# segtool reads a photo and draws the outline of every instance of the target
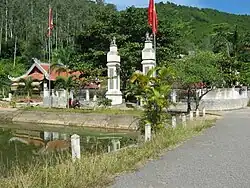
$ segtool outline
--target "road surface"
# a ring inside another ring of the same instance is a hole
[[[249,188],[250,186],[250,108],[236,111],[226,112],[223,119],[218,120],[215,127],[208,129],[202,134],[186,142],[186,143],[175,149],[166,153],[158,160],[148,162],[144,167],[133,173],[128,173],[116,178],[112,188]]]

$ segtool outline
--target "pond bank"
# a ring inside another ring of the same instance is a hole
[[[131,130],[137,130],[137,124],[139,120],[139,116],[137,114],[133,115],[134,114],[105,113],[85,112],[87,113],[75,112],[60,111],[32,110],[24,110],[18,109],[20,110],[8,109],[0,109],[0,117],[1,121],[7,122],[20,123],[34,123],[39,124],[58,125],[75,126],[82,127],[103,128],[108,129]]]
[[[52,167],[47,165],[47,163],[40,166],[28,166],[25,170],[21,170],[18,168],[13,168],[7,177],[0,177],[0,187],[5,187],[14,188],[21,184],[29,185],[29,187],[59,187],[63,188],[70,187],[80,187],[87,188],[105,187],[111,183],[115,175],[137,168],[139,165],[144,164],[149,159],[157,157],[166,149],[170,149],[184,141],[200,133],[204,129],[213,126],[214,121],[196,121],[190,128],[189,126],[185,128],[179,127],[176,129],[164,129],[156,135],[152,141],[142,144],[135,148],[128,148],[114,153],[94,155],[83,154],[80,160],[73,164],[70,158],[66,160],[58,161],[58,163]]]

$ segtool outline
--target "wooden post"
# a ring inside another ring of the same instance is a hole
[[[196,112],[196,118],[199,118],[199,109],[197,109]]]
[[[71,136],[71,141],[72,155],[72,159],[74,163],[76,161],[76,159],[80,159],[80,136],[76,134],[75,134]]]
[[[182,117],[182,123],[183,127],[186,127],[186,116],[183,112]]]
[[[177,125],[176,120],[176,116],[172,116],[172,128],[174,128],[175,129]]]
[[[149,123],[145,125],[145,142],[152,140],[151,139],[151,123],[150,125]]]
[[[190,111],[190,121],[193,121],[193,111]]]

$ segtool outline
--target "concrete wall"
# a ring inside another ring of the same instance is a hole
[[[67,104],[67,99],[68,98],[64,97],[51,96],[51,101],[52,107],[61,108],[66,108]],[[49,107],[50,105],[50,98],[48,97],[44,97],[43,100],[43,106],[45,107]]]
[[[218,111],[226,110],[230,110],[243,108],[247,107],[248,102],[249,100],[249,96],[248,92],[246,88],[243,89],[245,90],[240,90],[240,88],[220,88],[215,90],[214,90],[205,95],[200,103],[199,109],[200,108],[201,110],[204,106],[207,110],[215,111],[220,110]],[[176,106],[172,106],[171,105],[170,110],[183,111],[187,110],[187,103],[185,102],[180,102],[175,105]],[[192,103],[192,109],[195,109],[195,103]]]
[[[19,113],[13,117],[12,121],[15,122],[43,124],[57,125],[76,126],[88,127],[99,128],[118,129],[129,130],[136,130],[137,128],[138,121],[138,117],[136,116],[125,114],[119,114],[115,115],[98,113],[80,113],[58,112],[52,112],[30,111],[24,111],[20,113]]]

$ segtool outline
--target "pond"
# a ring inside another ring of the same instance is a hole
[[[57,126],[26,124],[6,124],[0,123],[0,175],[7,175],[11,168],[14,167],[24,168],[28,165],[32,165],[46,162],[51,165],[65,158],[70,157],[71,151],[71,146],[70,139],[71,135],[76,134],[80,135],[81,153],[88,154],[97,154],[104,152],[112,151],[116,147],[125,147],[129,145],[136,144],[138,140],[138,133],[134,132],[119,132],[116,130],[83,128],[63,126]]]

